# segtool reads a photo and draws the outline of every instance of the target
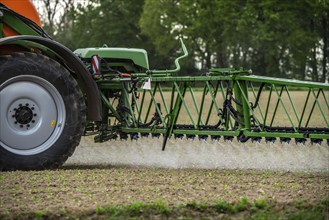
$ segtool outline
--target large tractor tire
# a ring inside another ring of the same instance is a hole
[[[73,153],[80,140],[83,133],[85,121],[86,120],[84,99],[76,81],[67,70],[57,62],[45,56],[39,54],[23,52],[25,53],[16,53],[9,55],[0,56],[0,170],[36,170],[57,168],[63,164]]]

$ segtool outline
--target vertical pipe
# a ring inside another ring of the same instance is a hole
[[[258,103],[257,107],[259,111],[261,117],[263,121],[265,120],[262,109]],[[250,82],[250,86],[252,90],[253,95],[256,101],[257,98],[255,92],[254,86],[253,86],[252,82]],[[263,89],[260,87],[258,92],[263,92],[261,90]]]
[[[152,103],[152,101],[150,101],[149,104],[146,115],[144,121],[144,123],[146,123],[148,119],[151,109]],[[152,90],[149,90],[149,91],[151,98],[151,99],[155,96],[158,85],[158,83],[157,81],[153,90],[153,92],[150,91]]]
[[[271,101],[271,99],[273,88],[272,84],[270,87],[270,90],[267,103],[265,114],[263,125],[263,131],[266,125],[266,121],[268,113],[269,108]]]
[[[127,90],[127,83],[123,82],[122,85],[121,96],[120,100],[121,98],[121,105],[123,108],[121,109],[129,109],[130,104],[129,100],[129,96]],[[130,120],[130,116],[128,112],[124,111],[122,114],[126,123],[125,122],[125,127],[128,127],[129,125]]]
[[[300,120],[298,125],[298,129],[300,129],[301,128],[302,122],[305,112],[308,102],[311,91],[310,87],[305,101],[305,102],[302,112]]]
[[[140,110],[138,116],[138,123],[142,123],[143,120],[141,116],[143,108],[144,102],[146,91],[147,90],[143,90],[142,101],[141,99],[140,107],[141,105]]]
[[[197,126],[199,129],[200,124],[202,120],[202,114],[204,103],[205,97],[207,90],[207,85],[205,84],[203,91],[202,98],[201,102],[200,109],[198,116]]]
[[[165,100],[163,92],[161,85],[160,83],[159,86],[159,92],[161,96],[162,101],[165,108],[166,114],[167,116],[169,114],[168,107]]]
[[[215,101],[216,101],[216,97],[218,92],[219,84],[219,83],[218,81],[214,92],[214,96],[215,100],[213,100],[212,100],[209,110],[206,121],[206,125],[207,125],[211,116],[211,114],[213,107]],[[217,113],[218,115],[218,112]]]
[[[235,99],[243,105],[241,107],[237,102],[236,106],[238,113],[238,118],[240,122],[244,121],[244,125],[240,124],[239,123],[239,128],[245,130],[246,128],[249,132],[251,127],[250,117],[249,102],[247,101],[248,99],[248,92],[247,88],[246,81],[244,81],[238,80],[240,81],[235,81],[234,86]],[[247,100],[243,99],[243,97],[244,95]],[[240,84],[240,89],[239,87]]]
[[[103,103],[102,104],[102,124],[105,124],[107,128],[109,117],[109,109],[108,105],[107,105]],[[108,97],[108,95],[106,91],[103,91],[103,93],[101,93],[103,96],[104,92],[106,95],[104,95],[104,96],[108,102],[108,99],[105,97]]]
[[[272,127],[276,114],[279,104],[281,97],[283,92],[284,86],[282,86],[280,92],[279,96],[277,93],[278,97],[278,98],[274,111],[270,125]],[[273,87],[275,92],[277,92],[276,88],[274,84],[272,84]]]

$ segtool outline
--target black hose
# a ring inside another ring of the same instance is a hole
[[[265,83],[262,83],[258,91],[257,98],[256,96],[255,104],[252,104],[251,107],[253,109],[255,109],[258,105],[262,90],[265,85]]]
[[[41,36],[45,38],[52,39],[46,32],[33,21],[28,18],[25,17],[19,14],[7,7],[1,3],[0,4],[0,10],[5,11],[9,13],[17,18],[23,22],[36,32]]]

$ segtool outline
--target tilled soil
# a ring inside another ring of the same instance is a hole
[[[309,204],[317,203],[329,197],[329,184],[328,173],[300,173],[245,170],[199,169],[166,169],[119,167],[67,166],[63,169],[51,171],[17,172],[0,172],[0,217],[9,218],[14,216],[19,218],[24,217],[24,213],[34,213],[40,210],[44,213],[83,213],[92,211],[99,206],[119,205],[130,204],[134,202],[151,203],[158,201],[162,201],[171,206],[190,203],[194,201],[208,203],[221,199],[230,202],[236,201],[243,197],[251,201],[262,199],[270,201],[275,201],[280,204],[292,203],[298,201],[305,201]]]
[[[162,139],[149,139],[136,142],[128,141],[115,141],[99,144],[94,144],[91,137],[84,137],[80,145],[62,169],[49,171],[13,172],[0,172],[0,219],[13,218],[22,219],[46,216],[56,219],[70,216],[74,218],[99,218],[96,209],[100,207],[128,205],[138,202],[144,204],[154,204],[160,202],[174,208],[196,203],[201,204],[214,204],[214,201],[222,200],[233,204],[244,197],[249,201],[266,200],[278,207],[288,208],[288,214],[295,211],[289,208],[302,203],[307,207],[320,204],[326,206],[325,210],[329,210],[329,147],[323,145],[269,144],[226,142],[209,142],[170,140],[166,151],[161,151]],[[195,210],[183,211],[185,216],[202,217],[205,213],[194,214]],[[173,219],[178,218],[182,214],[174,215]]]

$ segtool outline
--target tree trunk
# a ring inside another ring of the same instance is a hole
[[[206,61],[206,67],[204,68],[209,69],[211,68],[211,52],[209,48],[208,44],[206,44],[206,48],[205,53],[206,53],[205,57]]]
[[[311,51],[311,56],[310,65],[312,69],[311,76],[312,81],[319,81],[317,60],[316,55],[317,43],[315,43]],[[314,19],[311,19],[310,22],[310,28],[313,34],[315,33],[315,23]]]
[[[315,44],[313,49],[312,50],[312,59],[311,61],[312,71],[311,75],[312,81],[319,81],[318,68],[316,55],[316,51],[317,45]]]
[[[226,55],[225,53],[226,51],[222,49],[219,49],[216,53],[217,57],[216,55],[216,66],[219,67],[224,68],[228,67],[227,61],[226,59]]]
[[[325,16],[324,15],[322,19],[323,37],[323,52],[322,69],[322,75],[321,82],[325,82],[326,80],[328,69],[327,71],[328,59],[328,32],[327,28],[329,28],[328,25],[329,14],[327,14],[327,20]]]

